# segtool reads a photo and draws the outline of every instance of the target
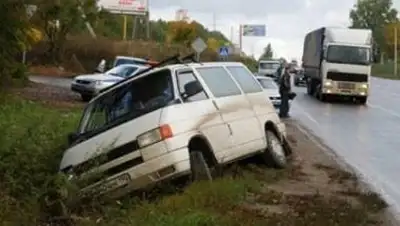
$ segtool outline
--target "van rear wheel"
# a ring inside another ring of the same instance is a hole
[[[202,152],[200,151],[192,151],[188,154],[190,154],[190,162],[192,178],[192,181],[212,181],[212,175],[210,167],[207,163]]]
[[[287,165],[287,158],[284,145],[273,131],[267,129],[266,133],[267,149],[263,152],[262,156],[267,165],[269,165],[275,168],[284,169]]]

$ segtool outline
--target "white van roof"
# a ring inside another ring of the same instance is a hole
[[[193,68],[209,67],[216,66],[242,66],[246,67],[243,63],[239,62],[202,62],[200,63],[176,64],[166,65],[161,67],[157,67],[143,74],[141,74],[137,76],[126,79],[126,81],[121,83],[114,87],[113,87],[105,92],[98,95],[89,102],[91,102],[104,95],[104,94],[116,89],[117,89],[122,86],[131,81],[141,78],[158,71],[166,69],[174,70],[188,67]]]

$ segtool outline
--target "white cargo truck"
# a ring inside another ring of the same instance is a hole
[[[305,75],[307,79],[307,94],[315,96],[322,101],[324,101],[331,96],[346,97],[350,97],[360,103],[365,104],[368,98],[370,81],[372,57],[372,31],[367,29],[359,29],[323,27],[307,33],[304,42],[302,61]]]

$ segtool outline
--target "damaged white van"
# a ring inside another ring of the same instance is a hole
[[[264,93],[262,88],[247,67],[240,63],[230,62],[215,62],[211,63],[200,63],[178,64],[155,67],[144,73],[114,86],[91,101],[85,109],[77,132],[70,135],[70,148],[65,151],[59,169],[73,179],[86,182],[80,191],[85,194],[117,197],[162,181],[184,175],[192,175],[192,179],[211,179],[222,165],[249,156],[258,154],[261,158],[279,168],[286,167],[287,157],[291,152],[286,140],[285,126],[279,119],[273,106]]]

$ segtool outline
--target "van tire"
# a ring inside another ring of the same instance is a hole
[[[266,138],[267,146],[265,150],[262,154],[263,159],[266,164],[274,168],[281,169],[286,168],[287,164],[288,164],[287,155],[285,150],[285,146],[280,140],[274,131],[270,130],[266,130]]]
[[[202,152],[200,151],[192,151],[189,153],[190,161],[191,175],[192,181],[212,181],[212,175],[210,167],[207,163]]]

